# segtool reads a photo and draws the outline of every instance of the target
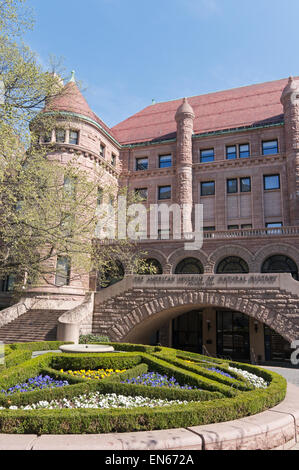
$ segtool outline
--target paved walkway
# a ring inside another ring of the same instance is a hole
[[[293,384],[299,387],[299,368],[294,368],[282,367],[278,367],[260,366],[266,369],[270,369],[270,370],[279,374],[283,376],[288,382]],[[298,394],[298,398],[299,400],[299,396]]]

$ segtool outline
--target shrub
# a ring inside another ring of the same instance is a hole
[[[28,354],[37,349],[49,349],[49,343],[28,343],[24,345],[9,345],[12,366],[0,372],[0,389],[6,389],[39,374],[46,373],[55,379],[62,380],[66,375],[70,385],[55,389],[36,390],[31,392],[17,393],[9,397],[0,393],[0,406],[20,406],[44,400],[48,401],[64,398],[69,399],[95,391],[103,393],[116,393],[128,396],[143,396],[173,400],[188,401],[186,405],[155,408],[113,409],[106,410],[80,409],[42,410],[18,410],[8,409],[0,411],[0,433],[31,433],[35,434],[48,433],[62,434],[122,432],[183,427],[227,421],[258,413],[274,406],[285,398],[286,390],[286,381],[279,375],[254,366],[220,360],[214,361],[194,353],[187,353],[167,348],[138,345],[121,344],[115,345],[117,350],[125,352],[98,354],[62,354],[48,353],[33,359],[28,359]],[[201,390],[186,390],[163,387],[151,387],[140,385],[120,383],[121,380],[139,376],[148,370],[172,376],[181,384],[187,384],[201,388]],[[266,389],[249,390],[246,381],[236,373],[236,381],[206,369],[212,364],[220,370],[227,371],[229,366],[240,368],[263,378],[270,384]],[[83,369],[94,369],[98,368],[127,369],[121,376],[115,375],[99,380],[89,380],[64,374],[60,369]],[[18,360],[25,360],[21,364],[15,365],[17,357],[13,358],[13,354],[19,354]],[[187,364],[184,359],[194,360],[197,364]],[[238,389],[233,388],[232,382],[237,382]]]

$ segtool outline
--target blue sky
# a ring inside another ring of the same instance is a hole
[[[283,78],[292,75],[299,75],[299,36],[298,32],[299,0],[109,0],[27,0],[27,4],[33,8],[35,15],[35,29],[25,35],[25,40],[38,54],[42,63],[47,63],[50,54],[63,58],[67,71],[75,70],[91,108],[110,126],[114,125],[150,104],[153,98],[159,102]]]

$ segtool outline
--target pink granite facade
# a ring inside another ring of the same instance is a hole
[[[51,157],[67,163],[75,151],[82,166],[90,171],[95,160],[104,170],[107,178],[130,191],[145,189],[147,196],[145,203],[148,208],[152,204],[203,204],[204,243],[201,250],[185,251],[183,240],[165,240],[160,233],[158,240],[140,239],[140,247],[147,252],[147,257],[158,262],[162,275],[207,274],[220,276],[271,273],[289,273],[290,278],[298,279],[299,255],[299,81],[293,78],[228,91],[151,105],[111,129],[93,113],[74,81],[67,85],[65,96],[47,106],[47,111],[60,111],[59,120],[68,122],[65,143],[56,143],[56,151]],[[211,305],[189,305],[165,319],[165,323],[155,322],[147,337],[148,341],[180,346],[192,331],[186,315],[197,310],[201,317],[199,327],[201,338],[199,348],[203,346],[212,354],[228,355],[231,348],[238,354],[238,342],[251,358],[252,352],[262,360],[283,356],[292,335],[265,330],[263,321],[252,319],[246,323],[246,310],[242,309],[242,318],[235,315],[239,310],[222,307]],[[39,292],[81,295],[96,288],[95,278],[87,273],[82,280],[60,288],[40,287]],[[226,311],[231,317],[227,338],[223,332]],[[296,297],[292,302],[292,315],[299,318],[299,306]],[[70,134],[75,130],[78,134],[78,142],[70,143]],[[281,303],[281,309],[289,309],[287,296]],[[243,332],[239,337],[235,332],[238,323]],[[102,325],[95,332],[100,333],[109,330]],[[122,303],[120,299],[118,306],[121,319]],[[192,340],[189,348],[195,350],[196,346]],[[109,287],[104,297],[109,298]],[[142,336],[138,323],[138,336]],[[233,295],[239,297],[237,288]],[[184,314],[184,321],[177,320]],[[55,131],[51,139],[55,143]],[[130,334],[130,339],[134,340],[134,333]]]

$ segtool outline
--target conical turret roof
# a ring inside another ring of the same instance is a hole
[[[114,138],[113,133],[109,127],[92,111],[83,95],[78,86],[75,79],[74,72],[72,72],[72,76],[70,80],[64,87],[61,92],[51,99],[46,105],[44,112],[66,112],[78,114],[89,118],[97,123]]]

